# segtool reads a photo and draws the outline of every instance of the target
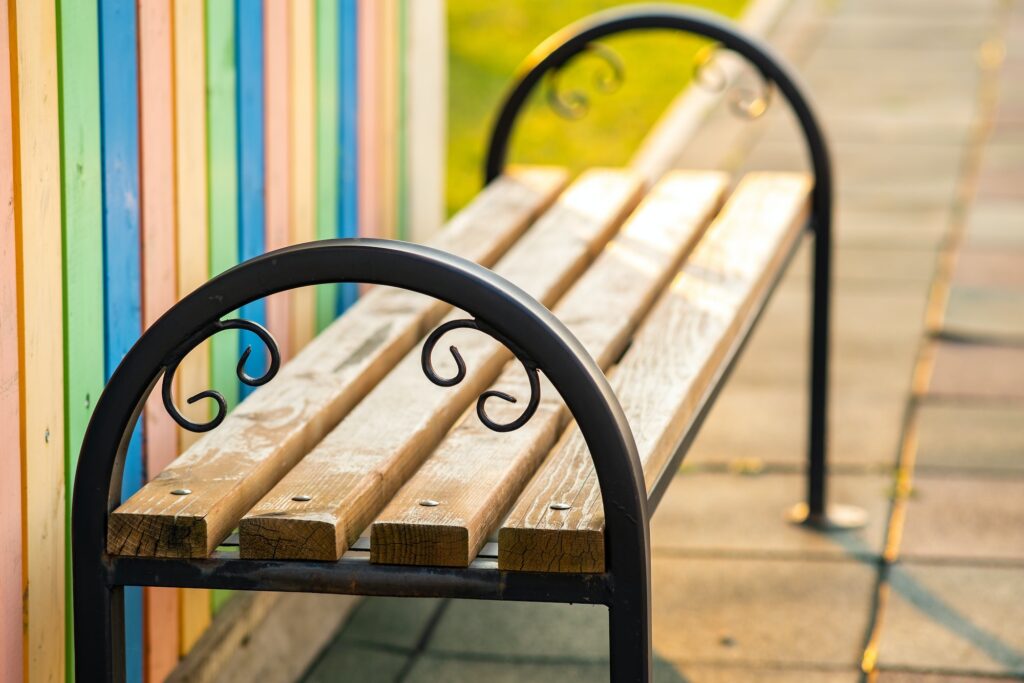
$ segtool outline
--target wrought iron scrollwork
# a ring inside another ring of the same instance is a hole
[[[589,110],[590,100],[587,94],[579,90],[561,91],[561,73],[565,66],[579,55],[589,53],[595,55],[604,62],[607,68],[597,72],[594,83],[597,90],[605,94],[611,94],[620,88],[625,78],[625,69],[622,61],[616,52],[601,43],[589,43],[565,63],[549,72],[547,76],[547,90],[546,95],[548,104],[555,113],[568,120],[577,120],[583,118]]]
[[[249,386],[256,387],[267,383],[275,377],[281,365],[280,352],[274,339],[267,329],[257,323],[243,319],[229,319],[216,321],[191,337],[175,350],[165,363],[162,385],[162,397],[165,408],[178,425],[193,432],[205,432],[216,428],[224,419],[228,411],[227,403],[222,394],[214,389],[205,390],[188,398],[187,403],[191,405],[203,399],[213,399],[217,405],[217,412],[212,419],[204,423],[193,422],[184,417],[174,404],[172,393],[173,377],[179,365],[186,355],[204,341],[221,331],[229,329],[236,329],[248,331],[259,337],[269,352],[270,362],[266,370],[260,376],[253,376],[246,372],[245,365],[252,352],[252,346],[247,346],[243,351],[236,367],[236,374],[240,381]]]
[[[729,100],[729,107],[736,115],[752,120],[759,118],[767,111],[772,99],[773,83],[758,70],[760,89],[756,91],[749,88],[737,86],[732,88]],[[714,60],[715,56],[725,48],[715,45],[709,45],[699,50],[694,59],[694,79],[696,83],[714,92],[725,92],[729,87],[728,78]]]
[[[441,377],[436,371],[432,362],[433,351],[442,336],[453,329],[465,328],[477,330],[490,336],[509,349],[525,369],[530,384],[530,396],[526,408],[518,418],[508,423],[500,423],[491,419],[486,413],[486,403],[489,398],[498,398],[513,404],[518,402],[516,398],[504,392],[493,390],[486,391],[479,396],[476,406],[476,412],[481,422],[490,429],[497,432],[508,432],[516,430],[526,424],[535,413],[540,401],[540,383],[537,365],[525,353],[509,340],[492,328],[476,319],[463,319],[446,322],[434,330],[424,341],[421,354],[421,363],[424,373],[431,382],[442,387],[450,387],[458,384],[466,377],[466,364],[457,347],[453,345],[448,347],[457,368],[456,374],[450,378]]]

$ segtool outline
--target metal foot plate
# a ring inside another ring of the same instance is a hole
[[[848,505],[829,505],[825,514],[809,515],[807,503],[798,503],[787,511],[786,518],[790,523],[796,524],[825,532],[851,530],[864,527],[867,522],[867,514],[865,510],[859,507]]]

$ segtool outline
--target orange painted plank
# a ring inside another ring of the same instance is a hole
[[[17,290],[17,265],[13,205],[14,191],[8,5],[7,0],[0,0],[0,432],[9,446],[22,443],[20,415]],[[21,681],[23,673],[22,589],[21,476],[20,447],[14,446],[0,451],[0,544],[5,550],[0,556],[0,681]]]
[[[174,185],[174,143],[172,13],[172,0],[138,0],[139,85],[143,326],[147,328],[177,300],[175,200]],[[144,592],[144,635],[143,666],[147,680],[162,681],[177,664],[179,650],[179,591],[175,589],[146,588]],[[154,392],[146,406],[144,414],[144,454],[147,478],[154,476],[178,455],[177,427],[164,408],[158,392]]]
[[[291,12],[290,20],[291,114],[290,128],[291,154],[291,238],[294,244],[316,240],[316,191],[315,174],[316,152],[315,84],[315,9],[313,0],[292,0],[289,4]],[[315,291],[308,287],[292,291],[292,352],[299,351],[315,334]]]
[[[264,16],[265,180],[265,242],[268,252],[291,244],[289,228],[291,212],[290,185],[290,97],[288,0],[264,0]],[[292,354],[291,337],[291,293],[281,293],[267,299],[267,326],[276,339],[283,358],[290,358]]]
[[[189,293],[208,280],[208,221],[206,129],[205,16],[203,0],[175,0],[173,7],[173,43],[175,86],[174,108],[177,247],[177,288],[179,298]],[[180,653],[185,654],[210,623],[210,593],[205,590],[183,590],[180,594]],[[179,396],[191,396],[210,387],[209,343],[205,343],[190,353],[179,367],[177,374]],[[191,406],[179,400],[179,409],[191,420],[205,421],[208,417],[208,401],[201,401]],[[182,429],[179,434],[179,449],[184,450],[200,436]]]
[[[27,680],[62,680],[65,673],[65,516],[63,381],[63,326],[60,159],[59,144],[56,3],[33,0],[14,0],[10,20],[13,133],[14,202],[17,266],[21,279],[18,294],[21,394],[21,441],[24,493],[23,574],[26,594],[25,664]]]

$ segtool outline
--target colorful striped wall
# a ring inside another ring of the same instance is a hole
[[[0,497],[0,681],[72,679],[70,552],[68,506],[79,444],[104,382],[139,335],[173,303],[216,273],[264,251],[307,240],[360,235],[422,239],[438,228],[443,218],[444,87],[446,66],[443,0],[0,0],[0,318]],[[161,681],[200,637],[227,594],[174,589],[130,589],[126,592],[128,681]],[[287,358],[355,300],[357,288],[345,285],[286,293],[249,305],[240,314],[268,325]],[[213,385],[234,404],[247,394],[233,374],[237,358],[250,339],[225,333],[190,354],[178,371],[177,402],[187,417],[200,420],[209,405],[187,405],[183,399]],[[135,431],[123,480],[126,496],[177,456],[196,437],[177,428],[157,400],[150,400]]]

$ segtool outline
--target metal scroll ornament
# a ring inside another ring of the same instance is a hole
[[[526,408],[518,418],[508,423],[500,423],[493,420],[486,414],[486,401],[493,397],[512,403],[517,403],[517,399],[509,394],[495,390],[489,390],[481,394],[477,400],[476,411],[481,422],[490,429],[497,432],[508,432],[516,430],[526,424],[535,413],[540,401],[540,384],[537,365],[509,340],[492,328],[475,319],[463,319],[446,322],[433,331],[424,342],[421,355],[421,363],[424,373],[431,382],[438,386],[449,387],[459,384],[466,377],[466,364],[457,347],[453,345],[448,347],[457,368],[456,374],[449,378],[440,377],[435,370],[432,361],[433,351],[442,336],[453,329],[464,328],[477,330],[490,336],[510,350],[524,367],[529,381],[530,395]]]
[[[760,118],[767,110],[771,102],[774,85],[759,72],[760,80],[760,90],[737,86],[731,88],[729,98],[729,108],[737,115],[750,120]],[[694,80],[700,85],[714,92],[725,92],[729,87],[728,78],[714,58],[722,48],[715,45],[708,45],[701,49],[694,58]]]
[[[253,348],[248,346],[243,351],[236,367],[236,374],[239,380],[249,386],[256,387],[267,383],[275,377],[281,365],[280,352],[274,339],[267,329],[254,322],[242,319],[217,320],[191,337],[175,350],[165,363],[162,386],[162,397],[165,408],[178,425],[186,429],[195,432],[204,432],[212,430],[221,424],[228,411],[227,403],[222,394],[215,390],[209,389],[189,397],[186,402],[190,405],[207,398],[214,400],[217,405],[217,412],[212,419],[204,423],[193,422],[184,417],[174,404],[172,393],[173,377],[179,365],[186,355],[204,341],[223,330],[232,329],[246,330],[256,335],[266,347],[270,356],[270,362],[264,373],[258,376],[249,375],[244,368]]]
[[[563,91],[560,74],[567,64],[580,54],[592,54],[604,62],[606,68],[598,71],[595,76],[594,85],[598,92],[609,94],[619,89],[624,82],[625,74],[623,62],[616,52],[599,43],[589,43],[579,52],[562,65],[551,70],[547,77],[547,102],[551,109],[561,117],[570,120],[582,119],[590,109],[590,98],[585,92],[578,90]]]

